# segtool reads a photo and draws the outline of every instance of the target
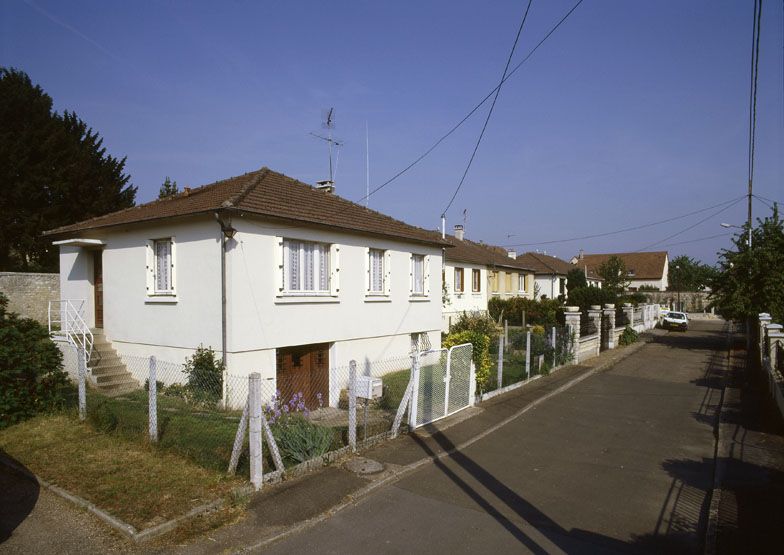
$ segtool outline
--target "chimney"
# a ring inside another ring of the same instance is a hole
[[[324,191],[328,193],[334,193],[335,188],[334,185],[334,181],[328,180],[324,180],[322,181],[318,181],[315,189]]]
[[[509,249],[507,252],[507,254],[510,258],[515,259],[517,258],[516,251],[513,249]]]
[[[454,235],[458,240],[462,241],[464,238],[464,226],[460,224],[456,224],[454,227]]]
[[[188,196],[190,194],[191,190],[191,188],[187,186],[183,188],[183,190],[184,196]]]

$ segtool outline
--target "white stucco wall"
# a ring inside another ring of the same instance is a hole
[[[275,376],[274,348],[319,343],[334,343],[330,352],[330,367],[347,366],[350,360],[382,360],[407,354],[410,349],[410,334],[427,332],[433,349],[440,346],[441,307],[441,248],[330,231],[274,225],[250,219],[235,218],[231,224],[238,230],[230,245],[227,264],[229,318],[228,325],[228,360],[231,373],[243,375],[257,370],[264,376]],[[279,248],[276,237],[316,241],[339,245],[339,291],[335,297],[287,297],[280,295],[275,249]],[[368,247],[390,251],[390,288],[388,297],[381,298],[366,296],[367,265],[366,260]],[[429,256],[429,297],[413,298],[410,294],[410,256],[412,252]]]
[[[447,297],[449,302],[443,307],[442,318],[442,330],[447,332],[451,323],[456,322],[460,315],[464,312],[487,311],[488,291],[489,284],[488,282],[487,267],[480,265],[456,262],[446,262],[444,278],[448,293]],[[455,268],[464,268],[464,289],[462,293],[456,293],[454,288],[455,274]],[[473,270],[480,270],[480,292],[473,292],[472,288]]]
[[[541,299],[543,295],[546,295],[548,299],[557,299],[560,294],[561,296],[560,285],[560,279],[567,279],[563,276],[541,275],[536,275],[535,280],[540,292],[536,298],[537,300]],[[566,293],[566,287],[564,287],[564,293]]]

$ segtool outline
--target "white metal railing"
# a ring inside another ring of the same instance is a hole
[[[85,355],[85,362],[90,360],[94,339],[93,333],[87,325],[83,317],[85,300],[76,300],[66,299],[64,300],[50,300],[48,306],[48,329],[50,335],[63,338],[76,348],[83,351]]]

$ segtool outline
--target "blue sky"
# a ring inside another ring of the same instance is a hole
[[[71,109],[101,133],[111,154],[125,157],[140,202],[153,199],[167,174],[182,185],[196,186],[266,166],[310,183],[327,176],[326,146],[308,133],[319,132],[323,108],[335,107],[336,136],[344,141],[337,169],[337,193],[355,201],[365,192],[365,124],[369,126],[371,189],[407,165],[463,116],[498,83],[526,3],[507,1],[483,2],[179,2],[64,2],[5,0],[0,3],[0,65],[22,68],[53,97],[57,110]],[[499,244],[531,243],[600,233],[666,219],[739,197],[746,192],[749,70],[753,1],[661,1],[585,0],[568,20],[504,86],[478,155],[446,221],[448,228],[461,221],[467,208],[467,237]],[[486,114],[486,106],[414,169],[369,199],[371,207],[423,227],[434,228],[462,173]],[[784,201],[784,97],[782,67],[782,3],[767,1],[764,6],[760,65],[755,193]],[[662,225],[608,237],[539,246],[549,253],[568,258],[582,248],[588,252],[633,251],[662,240],[710,215],[709,211]],[[729,243],[727,236],[672,247],[667,245],[722,233],[719,222],[743,223],[746,203],[741,203],[657,247],[713,263],[716,251]],[[520,60],[572,5],[573,1],[534,0],[515,58]],[[755,200],[755,214],[770,210]]]

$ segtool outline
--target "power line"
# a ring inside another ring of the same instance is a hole
[[[522,65],[528,61],[539,48],[568,18],[584,0],[578,0],[574,6],[564,15],[523,59],[512,68],[500,84],[492,90],[476,105],[461,120],[442,136],[429,148],[407,166],[395,174],[386,181],[373,189],[364,197],[356,202],[360,203],[393,182],[412,168],[425,158],[469,119],[473,116],[473,114],[493,96],[498,88],[514,74]]]
[[[671,222],[727,205],[731,203],[736,203],[745,198],[746,195],[734,198],[715,205],[704,208],[681,215],[658,221],[625,228],[613,231],[575,237],[564,239],[503,245],[506,247],[516,247],[555,244],[570,242],[580,240],[594,239],[647,228]]]
[[[732,235],[732,233],[722,233],[713,235],[694,239],[662,245],[662,247],[669,247],[676,246],[698,242],[704,241],[720,237],[724,237]]]
[[[752,195],[758,199],[758,200],[767,201],[767,202],[776,204],[780,205],[784,204],[780,201],[768,198],[756,194]]]
[[[749,118],[748,170],[748,205],[747,209],[748,241],[749,247],[751,247],[752,235],[752,206],[755,148],[756,127],[757,113],[757,91],[759,68],[759,51],[761,28],[762,0],[755,0],[754,7],[753,27],[750,72],[750,88],[749,101],[750,105]]]
[[[670,235],[663,239],[639,249],[635,252],[645,251],[655,246],[657,246],[700,225],[710,219],[731,208],[743,200],[745,196],[744,196],[728,205],[702,219],[696,223],[691,225],[680,231]]]
[[[503,84],[506,79],[507,73],[510,65],[531,6],[533,0],[529,0],[511,50],[508,57],[499,85],[496,87],[495,94],[484,123],[473,150],[459,183],[442,213],[442,218],[444,217],[451,206],[464,183],[465,179],[472,164],[492,115]]]

